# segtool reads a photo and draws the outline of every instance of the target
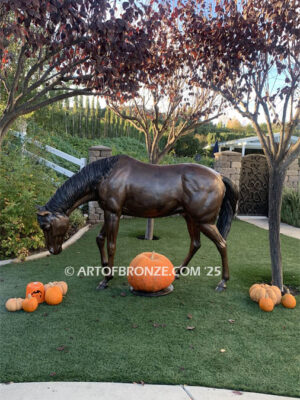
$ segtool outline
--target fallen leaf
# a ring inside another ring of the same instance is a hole
[[[55,376],[56,374],[56,372],[52,372],[51,371],[50,376]]]
[[[189,345],[190,350],[191,349],[194,349],[194,346],[193,345]]]
[[[180,371],[184,371],[186,369],[184,367],[180,367]]]
[[[127,296],[126,292],[122,292],[121,291],[120,296],[124,297]]]
[[[133,324],[132,327],[133,328],[137,328],[139,326],[137,324]]]
[[[231,392],[234,394],[239,395],[243,395],[243,393],[239,391],[235,390]]]
[[[165,328],[166,326],[167,325],[163,323],[162,325],[161,323],[161,327]]]
[[[142,381],[138,382],[139,384],[144,385],[145,383],[145,382],[141,380]]]
[[[226,352],[226,350],[224,349],[220,349],[221,354],[222,353]]]
[[[55,349],[59,351],[64,351],[65,350],[65,346],[60,346]]]
[[[157,323],[153,323],[153,327],[157,328],[157,327],[161,326]]]
[[[235,320],[231,319],[229,319],[228,322],[232,324],[235,323]]]
[[[192,319],[192,315],[191,314],[187,314],[187,318],[190,319]]]
[[[193,326],[187,326],[186,329],[189,330],[193,330],[196,328]]]

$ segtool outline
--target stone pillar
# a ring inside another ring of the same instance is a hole
[[[89,148],[89,163],[108,157],[112,156],[112,152],[111,148],[105,146],[99,145],[95,146],[93,146]],[[103,211],[99,206],[98,202],[94,201],[90,201],[92,202],[89,202],[89,223],[94,224],[98,223],[104,219],[103,216]]]
[[[299,162],[300,164],[300,159],[296,159],[289,167],[287,171],[287,173],[284,184],[285,188],[300,189],[300,167]]]
[[[239,189],[239,184],[241,168],[241,163],[242,157],[241,153],[232,151],[225,151],[221,152],[215,153],[215,158],[214,169],[221,174],[232,180],[236,185]]]

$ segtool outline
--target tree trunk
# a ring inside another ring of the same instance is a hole
[[[4,113],[0,119],[0,150],[4,138],[9,129],[13,123],[16,119],[16,116],[14,115],[5,115]]]
[[[154,228],[154,219],[152,218],[148,218],[147,220],[145,236],[145,240],[153,240]],[[154,154],[149,154],[149,160],[151,164],[157,164],[157,158],[156,160]]]
[[[145,240],[153,240],[154,224],[154,219],[152,218],[148,218],[147,221],[145,236]]]
[[[278,286],[282,292],[283,290],[283,283],[282,260],[281,253],[280,232],[281,210],[282,197],[284,180],[286,173],[281,167],[273,165],[270,170],[269,181],[269,243],[271,260],[272,276],[272,284]]]

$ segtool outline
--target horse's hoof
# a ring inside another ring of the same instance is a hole
[[[218,292],[221,292],[225,290],[226,288],[227,287],[225,282],[221,281],[217,286],[215,290]]]
[[[179,279],[180,277],[180,276],[177,272],[175,275],[175,279]]]
[[[97,285],[96,290],[103,290],[107,288],[108,286],[109,285],[105,282],[100,282],[98,286]]]

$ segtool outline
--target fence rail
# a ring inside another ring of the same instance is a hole
[[[38,141],[28,138],[26,134],[21,132],[13,132],[14,136],[19,137],[23,144],[23,153],[36,159],[41,163],[54,170],[68,177],[74,176],[75,172],[69,170],[55,163],[37,155],[29,151],[25,147],[25,142],[33,144],[37,147],[68,161],[79,166],[81,170],[87,163],[86,158],[78,158],[71,155],[55,148],[51,146],[42,144]]]

